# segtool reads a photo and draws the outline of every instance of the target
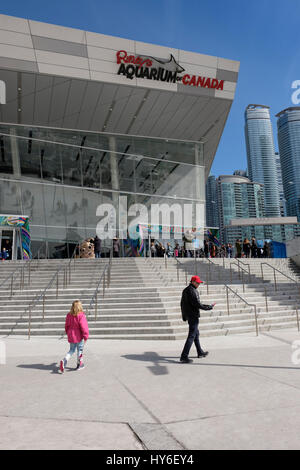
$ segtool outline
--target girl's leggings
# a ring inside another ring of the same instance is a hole
[[[65,359],[67,362],[75,352],[77,348],[77,359],[78,361],[82,358],[83,354],[84,340],[80,341],[82,342],[76,343],[70,343],[70,349],[68,353],[66,354]]]

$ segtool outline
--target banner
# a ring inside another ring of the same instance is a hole
[[[31,256],[30,244],[31,242],[29,222],[29,218],[22,216],[0,216],[0,226],[3,227],[7,226],[8,227],[19,227],[21,230],[21,238],[23,254],[23,259],[29,259]]]

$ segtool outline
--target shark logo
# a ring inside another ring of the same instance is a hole
[[[170,54],[170,59],[165,61],[165,60],[160,59],[152,57],[149,58],[153,60],[164,66],[165,69],[171,70],[177,73],[182,73],[186,70],[181,66],[180,66],[174,57],[173,54]]]
[[[6,85],[4,81],[0,80],[0,104],[6,104]]]

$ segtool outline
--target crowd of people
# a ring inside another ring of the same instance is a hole
[[[250,242],[246,237],[244,240],[237,239],[234,246],[230,243],[217,246],[216,244],[208,240],[204,240],[203,248],[197,249],[187,249],[185,243],[181,245],[177,242],[173,248],[169,242],[164,246],[160,241],[152,241],[150,249],[151,257],[164,257],[165,255],[169,257],[180,257],[220,258],[224,257],[229,258],[267,258],[271,257],[271,248],[270,243],[266,242],[264,243],[263,247],[258,246],[256,239],[253,237]]]

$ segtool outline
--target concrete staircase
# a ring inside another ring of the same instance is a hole
[[[226,284],[250,304],[256,304],[260,332],[280,328],[297,328],[295,305],[299,306],[300,292],[295,283],[276,272],[276,291],[272,267],[264,265],[264,283],[261,272],[261,262],[268,263],[295,279],[300,280],[299,271],[286,259],[242,259],[243,263],[248,263],[250,268],[242,263],[244,280],[235,259],[212,259],[210,263],[207,259],[181,259],[179,264],[175,259],[123,258],[111,260],[111,282],[103,297],[99,292],[97,319],[94,309],[89,310],[89,305],[100,277],[109,259],[91,260],[76,260],[71,262],[71,282],[63,289],[63,273],[60,274],[59,292],[56,297],[56,283],[47,292],[45,306],[45,316],[43,320],[42,302],[38,303],[32,311],[31,335],[64,335],[64,321],[73,300],[80,299],[86,311],[92,338],[107,339],[182,339],[186,337],[187,325],[181,320],[180,303],[181,293],[191,275],[198,274],[206,283],[200,287],[201,302],[206,303],[217,302],[213,311],[201,311],[200,326],[201,336],[210,336],[249,332],[255,332],[254,309],[229,290],[230,316],[227,311]],[[25,287],[21,290],[17,280],[11,297],[10,284],[2,286],[2,280],[23,262],[6,262],[0,264],[0,289],[3,301],[0,307],[0,334],[28,335],[28,307],[45,288],[61,265],[66,266],[70,260],[41,260],[31,262],[30,286],[28,283],[28,272],[25,276]]]

